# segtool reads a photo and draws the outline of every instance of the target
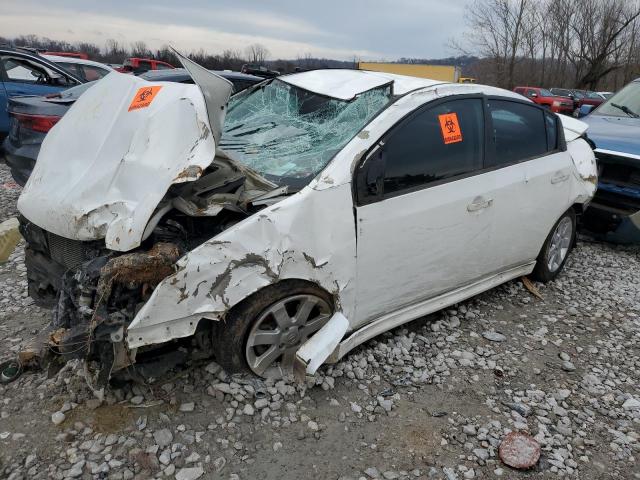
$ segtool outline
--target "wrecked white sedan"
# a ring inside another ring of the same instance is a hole
[[[184,59],[197,85],[154,83],[113,72],[84,94],[46,137],[34,171],[19,200],[31,297],[56,308],[45,338],[48,350],[85,356],[103,385],[115,371],[156,357],[176,340],[194,336],[226,369],[270,377],[293,371],[312,373],[324,362],[333,362],[363,342],[391,328],[470,297],[516,277],[532,274],[540,281],[552,280],[561,270],[575,241],[576,221],[594,194],[597,174],[594,155],[583,137],[586,126],[577,120],[560,117],[508,91],[480,85],[450,84],[396,75],[350,70],[320,70],[285,76],[265,82],[230,99],[231,84]]]

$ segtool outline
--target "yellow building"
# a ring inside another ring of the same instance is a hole
[[[369,62],[358,62],[358,69],[363,70],[375,71],[430,79],[448,82],[457,83],[461,76],[460,68],[455,66],[416,64],[390,63]]]

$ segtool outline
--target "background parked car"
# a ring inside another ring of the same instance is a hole
[[[34,166],[43,140],[49,130],[55,125],[82,93],[92,86],[96,82],[89,82],[66,90],[46,96],[23,96],[10,99],[8,108],[11,121],[11,130],[2,145],[6,163],[9,167],[13,178],[19,185],[24,186]]]
[[[241,72],[247,74],[259,76],[263,78],[273,78],[280,75],[280,72],[271,70],[264,66],[255,64],[244,64],[241,68]]]
[[[575,95],[578,100],[578,109],[583,105],[591,105],[595,107],[598,106],[604,102],[601,96],[596,93],[591,91],[581,90],[574,90]]]
[[[48,131],[55,125],[82,93],[96,82],[90,82],[53,95],[37,97],[17,97],[10,100],[8,108],[11,119],[11,127],[10,132],[2,145],[5,155],[5,162],[9,166],[13,179],[20,185],[24,185],[34,167],[43,140]],[[172,69],[151,71],[145,73],[140,76],[149,81],[165,81],[183,83],[193,83],[192,78],[185,69]],[[233,83],[233,92],[235,93],[265,80],[262,78],[237,72],[217,71],[215,73],[227,79]]]
[[[574,108],[573,100],[568,97],[555,95],[547,89],[535,87],[516,87],[513,91],[528,98],[537,104],[545,107],[556,113],[568,114],[569,115],[573,114]]]
[[[584,105],[598,106],[604,101],[603,97],[594,92],[584,90],[574,89],[552,88],[549,90],[555,95],[568,97],[572,99],[574,103],[574,116],[578,116],[576,111]]]
[[[9,130],[9,118],[7,110],[8,99],[18,96],[27,95],[44,95],[57,92],[84,83],[84,80],[36,53],[27,50],[8,47],[0,47],[0,140],[6,136]]]
[[[155,71],[149,71],[139,76],[149,81],[167,81],[192,84],[194,82],[186,69],[182,68],[176,68],[178,69]],[[233,86],[233,93],[237,93],[251,86],[264,81],[264,78],[259,77],[238,72],[226,71],[216,71],[212,70],[212,72],[232,82]]]
[[[609,241],[620,243],[640,243],[640,78],[629,84],[581,120],[589,125],[588,137],[594,143],[599,169],[598,190],[585,215],[585,226],[599,237]],[[594,107],[586,105],[580,110],[583,114]]]
[[[596,91],[597,95],[601,96],[604,100],[608,100],[610,98],[614,95],[614,92],[607,92],[603,91],[601,92],[597,92]]]
[[[136,76],[151,70],[166,70],[175,68],[173,65],[159,60],[132,57],[125,60],[122,66],[117,70],[123,73],[132,73]]]
[[[43,55],[49,55],[74,58],[80,59],[89,60],[89,58],[88,54],[80,52],[62,52],[47,51],[40,53]]]
[[[58,56],[42,54],[43,57],[71,72],[76,76],[88,82],[97,80],[116,70],[104,64],[86,59],[82,59],[73,57]]]

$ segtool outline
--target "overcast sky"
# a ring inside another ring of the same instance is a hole
[[[355,55],[364,60],[392,60],[401,57],[434,58],[449,56],[452,52],[446,46],[448,38],[460,38],[464,31],[463,12],[468,0],[213,0],[183,0],[179,1],[151,0],[83,0],[0,0],[0,35],[12,37],[23,34],[34,34],[60,40],[93,42],[103,46],[106,39],[112,38],[127,44],[142,39],[151,49],[170,43],[180,50],[188,51],[201,48],[210,53],[217,53],[229,48],[240,50],[253,43],[261,43],[269,49],[271,58],[293,58],[306,55],[350,60]]]

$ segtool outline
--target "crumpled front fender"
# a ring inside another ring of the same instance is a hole
[[[336,304],[347,318],[353,318],[355,283],[355,233],[350,184],[320,191],[306,188],[294,195],[255,214],[193,250],[178,261],[176,273],[163,280],[129,326],[127,340],[130,349],[193,335],[200,319],[222,320],[228,310],[253,293],[268,285],[287,279],[302,279],[314,282],[334,295]]]
[[[598,177],[598,173],[596,160],[594,152],[586,141],[580,138],[567,143],[567,149],[574,163],[574,180],[571,184],[574,191],[572,197],[576,199],[577,203],[588,203],[593,197],[597,189]]]

